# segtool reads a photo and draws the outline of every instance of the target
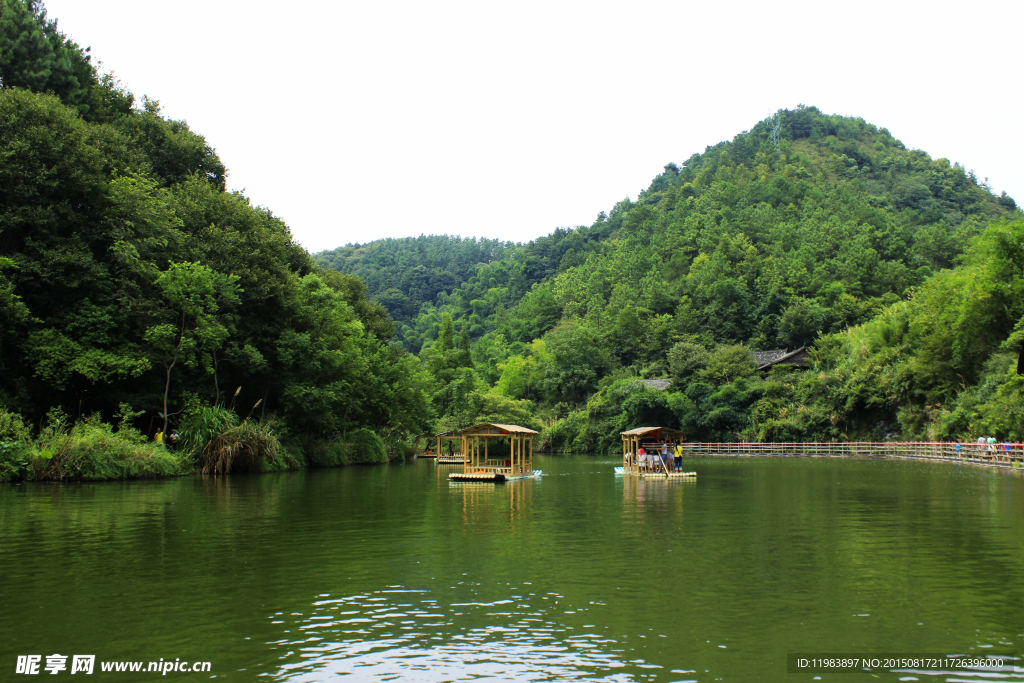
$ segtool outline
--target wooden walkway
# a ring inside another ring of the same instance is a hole
[[[948,442],[839,442],[795,443],[740,443],[682,443],[683,455],[689,457],[751,457],[764,456],[787,457],[869,457],[975,463],[1008,468],[1024,468],[1024,445],[1011,443],[1008,451],[1002,443],[982,446],[976,443],[961,443],[959,452],[956,443]]]

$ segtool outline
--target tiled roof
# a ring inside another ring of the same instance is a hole
[[[806,350],[807,346],[803,346],[792,352],[788,352],[783,351],[780,356],[771,356],[769,360],[762,361],[758,359],[758,354],[775,354],[779,351],[757,352],[753,352],[755,361],[758,365],[758,370],[766,369],[776,364],[793,359],[789,364],[802,367],[806,364],[802,360],[807,354]]]
[[[760,366],[768,363],[772,363],[776,362],[783,357],[787,355],[789,349],[785,349],[777,350],[757,351],[753,351],[752,353],[756,365]]]

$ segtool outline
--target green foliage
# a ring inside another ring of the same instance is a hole
[[[30,431],[19,414],[11,412],[0,406],[0,483],[24,478],[28,472],[29,463]]]
[[[125,402],[145,411],[133,423],[143,427],[157,417],[166,432],[179,418],[186,395],[219,406],[223,395],[243,386],[237,413],[278,418],[281,432],[323,440],[336,431],[366,427],[397,443],[428,426],[433,417],[426,378],[417,360],[389,342],[395,325],[356,276],[318,269],[279,217],[224,189],[225,169],[210,145],[181,121],[164,119],[157,101],[144,99],[142,109],[132,109],[133,96],[111,75],[91,76],[84,99],[53,84],[58,68],[46,60],[69,46],[37,4],[5,0],[0,24],[3,88],[0,92],[0,361],[0,399],[35,423],[54,404],[75,415],[85,408],[111,418]]]
[[[173,454],[147,441],[146,437],[139,431],[122,423],[116,431],[113,426],[102,421],[99,415],[93,415],[72,423],[61,410],[52,410],[30,456],[31,478],[41,480],[97,480],[168,476],[185,473],[189,469]]]
[[[308,465],[316,467],[330,467],[342,465],[384,463],[389,461],[392,451],[382,437],[371,430],[360,428],[341,436],[333,437],[330,441],[312,444],[306,455]]]
[[[208,440],[202,450],[198,452],[198,466],[203,474],[226,474],[232,472],[257,472],[274,468],[282,454],[282,447],[274,429],[274,422],[270,420],[247,420],[233,424],[229,419],[222,428]]]
[[[556,449],[614,448],[618,431],[645,421],[680,427],[693,438],[837,438],[1020,432],[1020,383],[1011,362],[1024,340],[1024,231],[1014,199],[995,195],[963,168],[906,147],[873,124],[804,107],[781,113],[781,140],[772,145],[766,122],[663,170],[637,198],[620,202],[590,225],[558,230],[526,245],[438,236],[355,244],[310,257],[279,218],[225,188],[225,167],[205,138],[161,114],[159,102],[144,97],[141,108],[111,74],[98,75],[85,52],[67,39],[34,0],[1,0],[0,35],[0,400],[35,424],[52,405],[76,415],[84,409],[121,421],[116,431],[93,416],[72,423],[55,412],[21,466],[10,458],[24,438],[5,440],[6,476],[93,477],[180,471],[193,456],[209,471],[274,469],[295,464],[277,438],[296,446],[310,465],[384,460],[399,453],[409,433],[488,420],[542,426],[546,442]],[[803,374],[757,373],[750,350],[812,345],[811,368]],[[159,416],[168,429],[184,411],[182,460],[148,444],[133,428]],[[671,376],[671,390],[659,393],[635,379]]]
[[[38,0],[3,0],[0,4],[0,77],[4,88],[20,87],[39,92],[55,92],[65,104],[76,107],[81,114],[88,113],[91,90],[98,85],[95,70],[90,62],[89,49],[83,50],[57,30],[57,22],[48,19],[42,2]]]
[[[677,386],[685,383],[690,377],[706,368],[712,356],[704,346],[689,341],[680,341],[671,348],[667,355],[668,366],[671,377]]]
[[[541,389],[555,401],[567,401],[571,403],[579,403],[591,392],[595,389],[601,373],[606,369],[608,363],[599,350],[596,336],[591,329],[582,326],[570,325],[552,332],[545,337],[546,349],[552,356],[547,365],[544,377],[541,381]]]
[[[178,447],[191,458],[198,458],[206,449],[209,443],[218,435],[233,427],[238,425],[239,420],[236,413],[221,406],[208,406],[196,405],[186,411],[177,430],[179,434],[179,442]]]
[[[719,385],[730,383],[737,379],[754,375],[757,370],[750,350],[742,345],[721,346],[709,355],[706,365],[698,374],[701,379]]]
[[[776,149],[765,123],[664,170],[635,201],[624,200],[588,228],[562,232],[515,249],[451,291],[423,305],[409,327],[422,339],[447,339],[449,326],[465,321],[476,344],[473,355],[477,377],[505,396],[535,401],[537,411],[559,416],[544,432],[545,442],[554,449],[615,447],[614,430],[646,418],[684,429],[693,438],[885,438],[898,434],[934,433],[943,406],[987,374],[983,369],[996,348],[1018,350],[1021,339],[1007,341],[1021,317],[1013,271],[1017,247],[1010,230],[987,227],[1016,214],[1016,204],[994,195],[961,167],[904,147],[887,132],[858,119],[825,115],[810,106],[782,113],[782,139]],[[814,372],[790,376],[782,369],[761,375],[752,361],[751,350],[810,346]],[[665,394],[620,394],[619,380],[668,375],[675,382]],[[957,413],[956,425],[1015,420],[1013,410],[990,408]],[[1014,383],[990,380],[984,398],[1014,395]],[[556,264],[536,256],[569,240],[576,244]],[[989,247],[973,246],[957,270],[946,271],[982,232]],[[457,411],[444,407],[444,425],[458,424]],[[977,320],[980,334],[968,334],[972,320]],[[539,341],[546,356],[533,352]]]

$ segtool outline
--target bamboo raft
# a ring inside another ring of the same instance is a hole
[[[534,470],[529,473],[510,475],[506,475],[499,472],[473,472],[453,473],[449,475],[449,481],[454,482],[485,482],[502,483],[506,481],[520,479],[538,477],[544,473],[540,470]]]
[[[690,479],[694,479],[698,476],[696,472],[686,472],[669,470],[667,471],[647,471],[634,473],[644,478],[663,479],[683,478]],[[625,474],[625,468],[616,466],[614,469],[616,474]]]

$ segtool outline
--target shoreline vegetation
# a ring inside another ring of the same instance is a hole
[[[18,415],[0,408],[0,482],[43,481],[93,481],[159,478],[198,474],[260,473],[294,469],[384,463],[410,456],[413,448],[402,442],[387,443],[369,430],[358,429],[330,440],[280,440],[274,419],[239,419],[235,413],[224,408],[199,407],[182,419],[183,439],[172,449],[152,440],[131,424],[140,414],[123,405],[115,423],[105,422],[96,414],[73,421],[59,409],[50,411],[36,436]]]
[[[227,187],[227,168],[205,137],[163,114],[158,100],[136,96],[58,29],[39,0],[4,0],[0,5],[0,321],[0,481],[131,478],[199,472],[222,473],[383,462],[408,456],[412,435],[463,428],[481,422],[522,425],[539,431],[539,452],[615,452],[621,432],[642,424],[672,427],[694,442],[795,442],[1024,440],[1024,211],[961,165],[908,148],[888,131],[860,118],[826,114],[811,105],[782,110],[739,134],[665,168],[635,199],[625,198],[589,225],[558,229],[526,244],[439,235],[358,243],[313,255],[297,244],[284,220]],[[753,353],[807,348],[805,369],[759,366]],[[183,435],[176,451],[166,451],[149,441],[157,431]]]

